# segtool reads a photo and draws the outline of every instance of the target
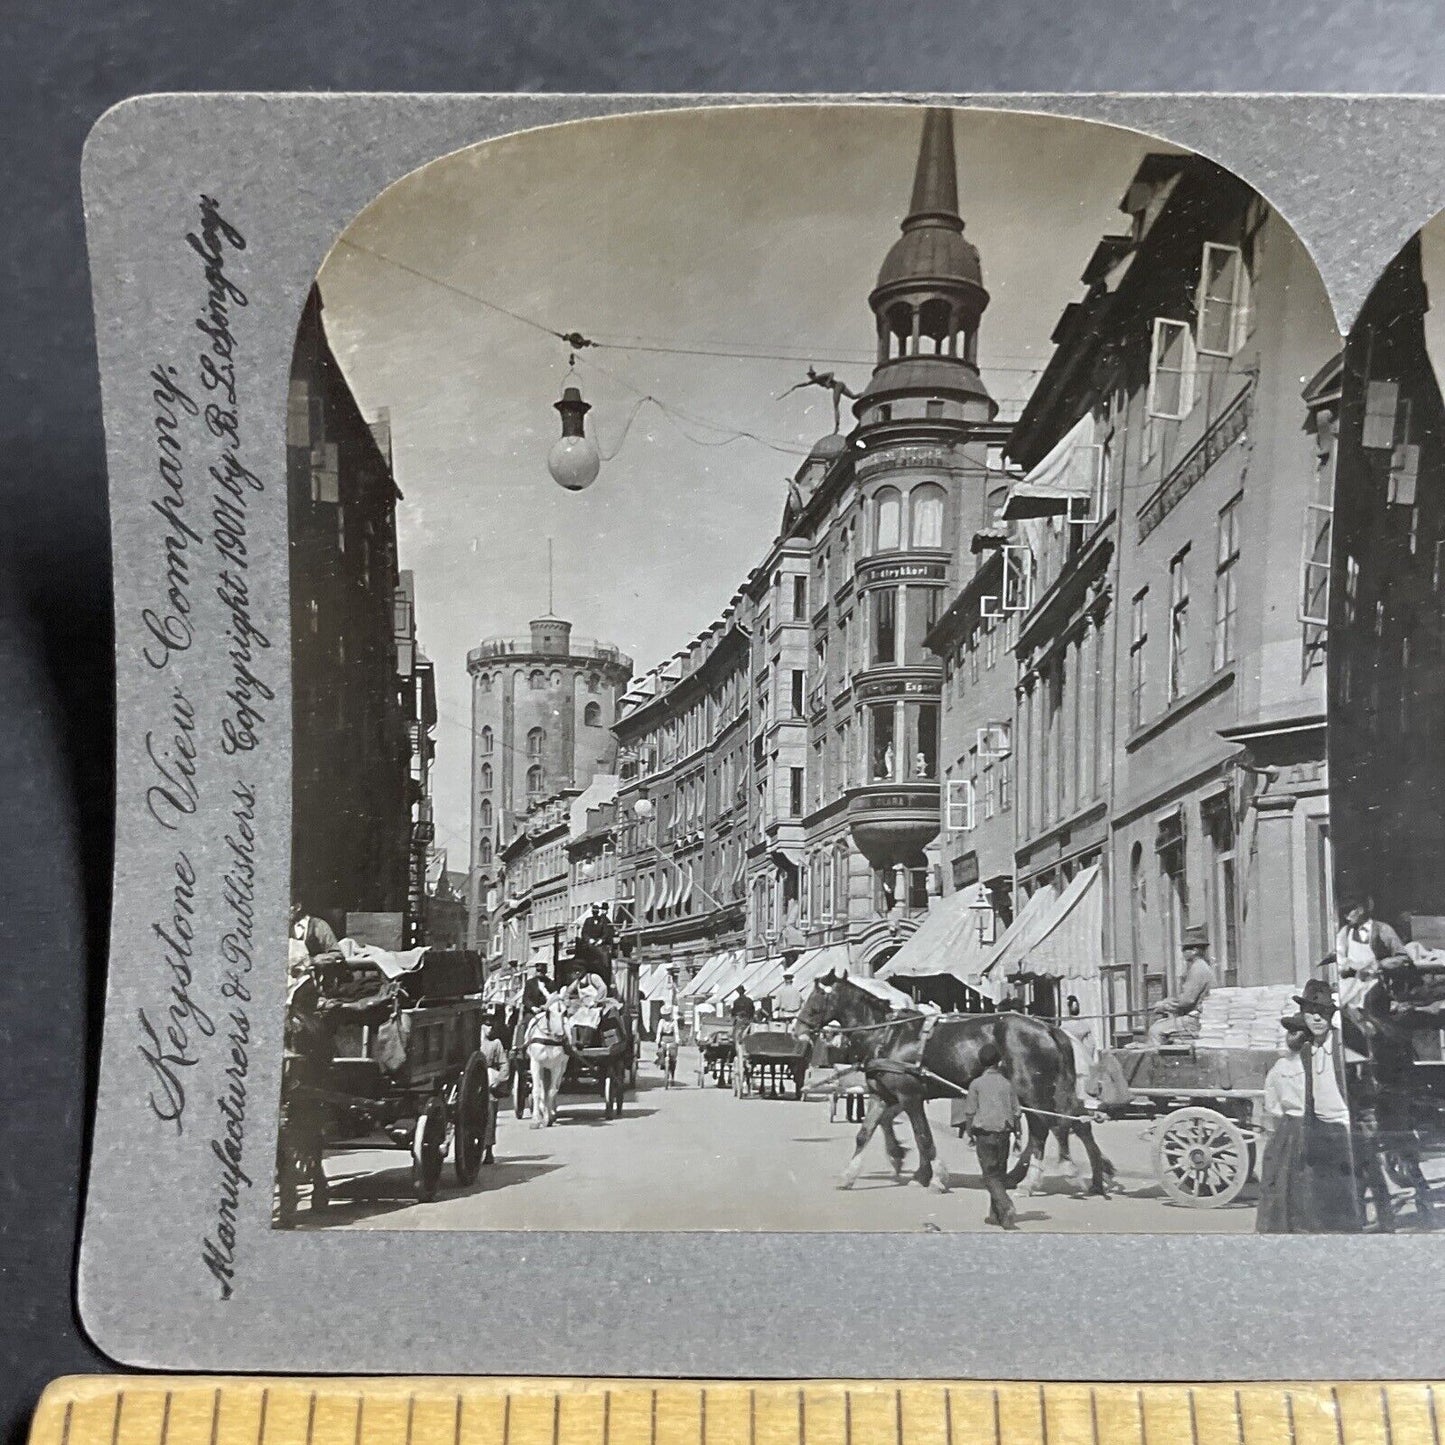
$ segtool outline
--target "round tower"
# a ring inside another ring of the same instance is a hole
[[[632,661],[611,644],[573,638],[571,621],[549,615],[530,621],[528,635],[490,637],[467,655],[472,697],[472,866],[484,875],[492,871],[497,845],[512,834],[532,802],[566,788],[585,788],[595,775],[615,772],[616,744],[610,728],[632,672]]]

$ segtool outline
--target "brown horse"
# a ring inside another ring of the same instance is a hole
[[[941,1168],[935,1173],[937,1153],[924,1105],[929,1098],[960,1097],[980,1071],[979,1053],[986,1041],[997,1045],[1028,1122],[1028,1142],[1008,1176],[1009,1187],[1018,1185],[1036,1157],[1041,1160],[1049,1134],[1054,1133],[1064,1154],[1070,1134],[1080,1137],[1092,1166],[1091,1193],[1105,1196],[1114,1167],[1100,1151],[1089,1122],[1079,1116],[1072,1045],[1062,1032],[1038,1019],[1015,1013],[937,1016],[930,1029],[921,1010],[897,1011],[844,976],[830,988],[816,986],[800,1013],[800,1026],[814,1034],[832,1022],[840,1028],[844,1047],[852,1059],[863,1066],[871,1097],[868,1114],[856,1137],[855,1151],[839,1184],[851,1188],[861,1170],[863,1153],[874,1131],[904,1113],[912,1125],[921,1158],[913,1180],[943,1192],[949,1186]]]

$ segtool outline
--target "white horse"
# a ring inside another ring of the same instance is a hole
[[[525,1051],[529,1060],[533,1102],[533,1129],[550,1127],[557,1119],[557,1098],[569,1062],[568,1022],[561,996],[552,999],[531,1017],[524,1038]]]

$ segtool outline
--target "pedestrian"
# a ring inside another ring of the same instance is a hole
[[[310,956],[336,951],[338,947],[337,935],[328,922],[323,918],[309,913],[304,904],[297,902],[291,909],[291,938],[302,943]]]
[[[1296,998],[1300,1012],[1282,1021],[1286,1032],[1285,1051],[1266,1076],[1262,1120],[1269,1137],[1261,1164],[1256,1230],[1262,1233],[1350,1232],[1362,1226],[1351,1150],[1349,1116],[1341,1080],[1338,1041],[1334,1030],[1335,1004],[1329,985],[1322,980],[1310,979]]]
[[[1006,1179],[1011,1145],[1019,1139],[1021,1131],[1021,1109],[1012,1083],[1002,1071],[1000,1050],[990,1041],[982,1044],[978,1060],[980,1071],[970,1084],[963,1103],[962,1124],[976,1151],[984,1184],[990,1196],[991,1208],[984,1222],[1012,1231],[1017,1229],[1016,1210],[1008,1193]]]
[[[506,1030],[504,1014],[498,1009],[490,1017],[484,1030],[479,1052],[488,1069],[489,1080],[488,1103],[488,1116],[483,1142],[482,1164],[493,1164],[499,1103],[510,1094],[512,1077],[511,1062],[504,1040]]]
[[[1208,931],[1202,924],[1184,928],[1181,943],[1185,966],[1185,973],[1177,993],[1160,1000],[1151,1010],[1160,1015],[1148,1028],[1148,1042],[1154,1045],[1199,1037],[1203,1005],[1218,979],[1208,956]]]
[[[1092,1102],[1091,1086],[1098,1058],[1097,1040],[1092,1021],[1081,1016],[1080,1000],[1071,994],[1066,1001],[1066,1015],[1059,1025],[1062,1032],[1070,1039],[1075,1067],[1075,1095],[1088,1107]]]

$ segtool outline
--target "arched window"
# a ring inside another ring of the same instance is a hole
[[[533,765],[527,771],[527,787],[529,795],[536,796],[543,792],[544,780],[544,773],[541,765]]]
[[[599,691],[600,685],[600,680],[598,675],[594,673],[590,673],[587,677],[586,682],[586,688],[589,693],[595,693]]]
[[[480,675],[477,680],[477,686],[479,693],[486,694],[490,693],[492,689],[492,683],[490,675]]]
[[[901,495],[895,488],[883,488],[874,497],[874,551],[897,550],[901,541]]]
[[[542,728],[538,727],[530,730],[527,739],[528,756],[535,758],[541,757],[546,734]]]
[[[492,805],[490,800],[483,800],[478,810],[478,826],[484,837],[489,846],[489,836],[493,819]]]
[[[480,787],[483,791],[490,792],[493,786],[493,772],[490,763],[484,763],[480,770]]]
[[[541,690],[545,688],[546,684],[546,675],[542,670],[538,669],[532,671],[529,676],[529,686],[534,690]]]
[[[489,865],[492,857],[492,846],[490,837],[484,836],[479,840],[478,853],[478,862],[483,865]]]
[[[594,702],[588,702],[584,709],[584,725],[592,727],[600,727],[602,722],[600,703]]]
[[[494,745],[494,736],[492,728],[488,726],[482,729],[481,736],[481,752],[488,755],[492,753]]]
[[[916,548],[941,548],[943,544],[944,494],[943,488],[930,484],[915,488],[911,494],[910,501],[912,529],[912,546]]]

